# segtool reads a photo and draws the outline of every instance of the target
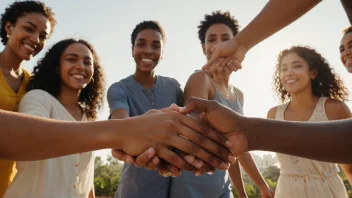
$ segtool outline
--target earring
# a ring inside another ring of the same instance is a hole
[[[8,33],[6,36],[8,39],[10,37]]]

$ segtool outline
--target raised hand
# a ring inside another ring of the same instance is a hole
[[[211,58],[203,67],[203,69],[211,73],[212,73],[218,70],[218,69],[227,65],[231,71],[237,71],[237,70],[242,68],[241,64],[244,59],[246,54],[248,50],[244,47],[238,44],[238,43],[235,36],[234,38],[227,41],[219,44],[215,46],[211,49],[212,53],[212,57]]]

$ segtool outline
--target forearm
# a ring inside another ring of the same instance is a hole
[[[350,0],[341,0],[341,2],[344,8],[350,23],[352,26],[352,1]]]
[[[247,173],[249,176],[258,187],[260,189],[264,189],[269,188],[261,174],[258,169],[250,153],[248,152],[246,152],[241,155],[238,157],[240,163],[243,168]]]
[[[258,150],[271,151],[309,158],[324,161],[339,163],[352,163],[350,142],[352,141],[352,119],[342,120],[330,122],[314,123],[289,122],[255,118],[242,119],[243,125],[249,144],[248,146],[249,150]]]
[[[248,51],[250,49],[260,42],[288,25],[299,18],[315,6],[321,1],[319,0],[298,0],[290,1],[274,0],[270,0],[258,15],[241,31],[238,34],[234,39],[237,39],[238,44],[245,47]]]
[[[340,167],[343,171],[351,186],[352,182],[352,164],[340,164]]]
[[[1,128],[0,135],[0,158],[4,159],[19,160],[38,160],[55,157],[101,149],[114,147],[118,148],[119,139],[122,139],[123,127],[122,121],[77,122],[65,122],[34,117],[10,112],[0,111],[0,124]],[[117,129],[121,129],[122,132],[117,132]],[[113,144],[114,141],[116,145]]]
[[[229,175],[232,182],[239,197],[247,197],[244,187],[242,178],[240,170],[238,160],[236,163],[231,165],[228,171],[229,171]]]

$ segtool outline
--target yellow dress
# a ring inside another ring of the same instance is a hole
[[[4,110],[17,112],[18,110],[18,106],[20,101],[25,94],[26,92],[26,86],[28,83],[30,78],[30,74],[26,70],[22,69],[24,74],[24,77],[21,85],[17,93],[15,93],[7,83],[7,82],[4,77],[2,72],[0,69],[0,109]],[[3,197],[3,195],[5,191],[8,187],[12,181],[16,173],[15,161],[4,160],[0,160],[0,197]]]

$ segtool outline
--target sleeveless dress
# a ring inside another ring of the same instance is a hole
[[[339,170],[336,164],[324,162],[278,153],[276,153],[281,167],[280,175],[275,194],[275,198],[347,198],[348,196],[343,182],[338,174]],[[328,121],[325,111],[325,105],[326,97],[321,97],[318,102],[308,122],[315,122]],[[284,113],[289,103],[286,103],[278,107],[275,119],[278,120],[284,120]]]

